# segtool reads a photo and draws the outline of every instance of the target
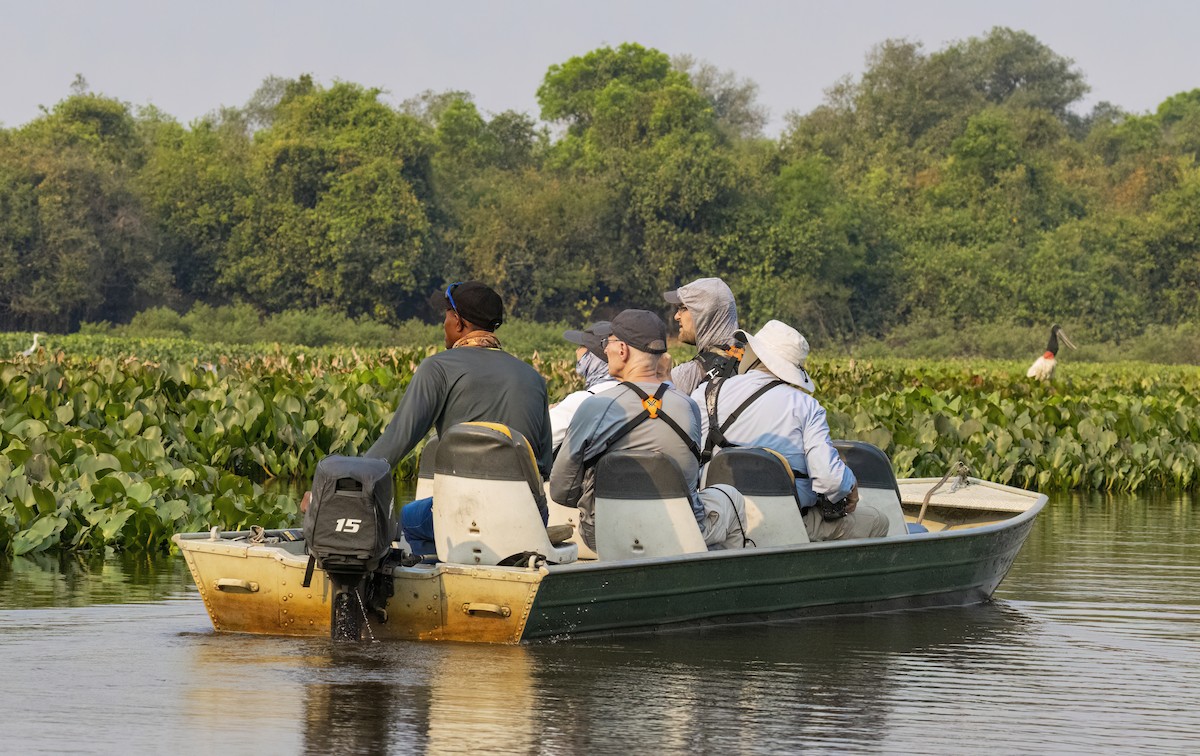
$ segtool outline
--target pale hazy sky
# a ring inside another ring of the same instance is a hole
[[[386,90],[392,104],[425,90],[468,90],[485,113],[514,109],[538,115],[535,92],[549,66],[603,45],[637,42],[672,55],[686,53],[758,83],[759,101],[770,110],[769,134],[777,134],[788,110],[808,111],[822,102],[824,89],[846,74],[859,75],[870,46],[892,37],[921,41],[929,52],[1000,25],[1028,31],[1058,53],[1074,59],[1092,88],[1082,110],[1104,99],[1133,112],[1147,112],[1171,94],[1200,87],[1200,57],[1195,40],[1200,29],[1200,2],[1175,0],[1102,1],[958,0],[771,2],[759,0],[590,0],[586,2],[484,2],[477,0],[398,2],[279,0],[91,0],[0,0],[0,126],[21,126],[66,96],[76,73],[84,74],[93,90],[137,105],[152,104],[185,123],[223,105],[242,105],[268,75],[292,77],[309,72],[325,85],[339,79]]]

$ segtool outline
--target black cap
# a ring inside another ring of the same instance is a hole
[[[655,354],[661,354],[667,351],[667,338],[665,322],[656,313],[644,310],[629,309],[621,312],[610,323],[603,327],[598,324],[595,332],[599,337],[613,335],[639,351]]]
[[[459,316],[473,324],[489,330],[494,330],[501,325],[504,319],[504,306],[501,298],[493,289],[478,281],[466,281],[452,284],[447,288],[445,295],[447,306],[456,311]]]
[[[601,345],[602,337],[596,334],[596,329],[601,326],[610,326],[609,321],[599,321],[582,330],[566,330],[563,335],[566,340],[585,347],[594,355],[607,362],[607,357]]]

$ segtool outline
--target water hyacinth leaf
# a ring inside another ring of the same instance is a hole
[[[131,485],[126,488],[126,495],[131,499],[139,504],[143,504],[149,500],[153,493],[153,490],[150,484],[144,481],[140,481]]]
[[[104,538],[105,542],[112,541],[134,514],[134,510],[130,509],[124,509],[109,514],[100,521],[99,526],[100,531]]]
[[[91,486],[90,490],[95,501],[99,503],[104,503],[122,499],[126,497],[126,488],[120,479],[114,475],[106,475]]]
[[[188,502],[183,499],[171,499],[160,502],[156,507],[157,513],[161,520],[168,523],[188,517],[191,512],[191,509]]]
[[[33,456],[33,452],[24,446],[19,439],[14,438],[7,448],[3,449],[3,455],[15,466],[22,466]]]
[[[958,429],[959,438],[965,441],[976,435],[984,432],[984,425],[975,419],[968,419],[961,424]]]
[[[11,428],[10,432],[14,435],[27,441],[42,437],[47,433],[48,428],[44,422],[31,418],[25,418]]]
[[[7,382],[5,389],[11,399],[17,403],[23,403],[28,396],[27,379],[23,376],[19,376]]]
[[[144,416],[142,412],[136,410],[131,412],[121,421],[120,425],[127,435],[133,436],[138,434],[142,427]]]
[[[892,442],[892,433],[885,428],[877,427],[861,435],[861,440],[868,442],[884,450],[888,450],[891,446]]]
[[[100,453],[89,457],[85,457],[76,461],[76,465],[80,472],[95,475],[101,472],[111,470],[121,470],[122,466],[120,460],[112,454],[108,453]]]
[[[39,390],[31,391],[25,403],[26,408],[30,416],[36,418],[46,417],[47,413],[47,408],[44,391]]]
[[[47,515],[39,518],[28,528],[17,533],[13,540],[13,552],[15,556],[43,551],[51,547],[58,539],[58,535],[68,524],[66,519],[52,515]]]
[[[55,513],[58,509],[58,503],[53,493],[40,485],[35,484],[31,484],[30,489],[34,502],[39,513],[44,515]]]

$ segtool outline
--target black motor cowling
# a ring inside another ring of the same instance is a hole
[[[392,513],[393,486],[390,466],[386,460],[333,455],[318,462],[312,486],[312,498],[304,519],[304,533],[310,555],[314,556],[318,565],[327,572],[347,572],[365,574],[374,571],[388,553],[396,529]]]
[[[376,571],[389,553],[395,532],[391,467],[386,460],[332,455],[318,462],[312,486],[312,497],[304,519],[304,534],[311,566],[318,566],[326,573],[334,587],[331,631],[335,638],[358,638],[359,631],[358,615],[363,612],[363,594],[367,577]]]

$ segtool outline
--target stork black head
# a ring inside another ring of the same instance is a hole
[[[1061,336],[1064,343],[1068,345],[1072,349],[1076,348],[1062,329],[1058,323],[1052,325],[1049,339],[1046,351],[1053,355],[1057,355],[1059,347],[1059,336]]]

